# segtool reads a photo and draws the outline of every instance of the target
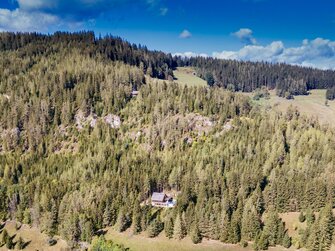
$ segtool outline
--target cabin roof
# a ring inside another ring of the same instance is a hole
[[[159,193],[155,192],[152,194],[152,196],[151,200],[153,201],[164,202],[165,196],[167,196],[163,193]]]

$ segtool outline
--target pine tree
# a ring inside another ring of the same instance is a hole
[[[166,220],[164,226],[165,233],[166,237],[170,238],[169,239],[173,238],[174,234],[174,224],[173,219],[170,215]]]
[[[125,231],[131,224],[131,219],[130,221],[129,214],[128,216],[125,212],[124,214],[124,209],[122,208],[119,213],[118,220],[118,231],[121,232]]]
[[[103,219],[103,226],[105,227],[110,226],[111,222],[111,212],[110,208],[109,203],[107,203],[105,209],[104,208]]]
[[[239,212],[237,211],[235,211],[232,216],[232,218],[230,224],[229,233],[229,237],[228,241],[231,243],[235,244],[239,242],[240,242],[241,238],[241,217]]]
[[[242,225],[241,232],[242,239],[247,240],[253,240],[258,232],[261,230],[261,223],[259,217],[256,213],[256,210],[253,208],[249,210],[246,208],[243,213],[242,221]]]
[[[332,207],[331,205],[327,205],[320,213],[319,220],[320,231],[320,235],[319,239],[320,241],[319,250],[323,251],[324,250],[329,250],[332,242],[334,227],[335,223],[334,216],[332,211]]]
[[[323,251],[329,250],[330,247],[332,242],[333,237],[334,225],[335,225],[334,216],[332,212],[332,205],[328,205],[320,211],[320,214],[316,222],[312,225],[311,226],[311,232],[308,238],[307,244],[309,249],[309,250],[314,251],[314,250]]]
[[[154,219],[151,223],[148,228],[148,236],[149,238],[153,238],[159,235],[159,233],[163,230],[164,226],[164,224],[158,219]]]
[[[192,228],[191,226],[191,231],[190,236],[193,243],[196,244],[201,243],[202,239],[202,236],[198,226],[198,223],[196,222],[194,222]]]
[[[319,250],[320,242],[320,229],[319,222],[315,222],[311,227],[311,231],[308,237],[307,244],[308,249],[311,251],[317,251]]]
[[[10,237],[6,229],[5,228],[2,232],[2,242],[1,242],[3,245],[7,243],[9,241],[7,240],[11,238]]]
[[[94,230],[93,225],[91,220],[86,218],[87,217],[82,217],[84,218],[80,219],[80,223],[79,223],[81,230],[80,228],[81,236],[80,234],[80,239],[85,241],[87,242],[91,242],[92,238],[94,234]]]
[[[133,210],[133,218],[132,222],[133,228],[133,232],[134,234],[138,234],[142,231],[141,224],[141,216],[140,205],[137,203],[136,202]]]
[[[14,248],[14,244],[12,239],[8,233],[6,229],[4,229],[2,235],[2,243],[5,244],[5,245],[7,249],[11,249]]]
[[[19,237],[19,238],[15,246],[16,249],[20,250],[24,249],[25,245],[25,243],[22,238],[23,237]]]
[[[23,214],[23,223],[26,224],[31,224],[31,214],[30,209],[26,209]]]
[[[263,232],[259,232],[255,238],[255,241],[253,245],[254,250],[258,251],[259,250],[267,250],[269,246],[269,243],[267,234]]]
[[[229,234],[230,222],[228,216],[224,213],[222,213],[221,219],[220,236],[220,241],[224,243],[227,243],[229,238]]]
[[[58,209],[54,201],[52,201],[51,214],[51,222],[50,227],[51,227],[49,232],[49,236],[53,236],[57,233],[58,219]]]
[[[174,229],[173,233],[174,231],[173,237],[176,239],[180,240],[184,238],[186,234],[185,231],[185,226],[183,221],[180,215],[178,214],[175,220],[174,225]]]
[[[299,222],[303,223],[304,222],[306,218],[303,212],[301,211],[299,215]]]
[[[291,238],[286,231],[285,233],[282,241],[282,245],[286,248],[290,248],[292,244],[291,243]]]
[[[313,224],[315,221],[315,216],[312,210],[309,208],[308,210],[307,208],[306,214],[306,218],[307,224]]]
[[[283,224],[280,219],[277,212],[270,210],[268,214],[265,221],[264,232],[263,230],[264,233],[267,237],[269,246],[275,246],[276,244],[280,244],[281,240],[282,240],[283,234],[284,229]]]

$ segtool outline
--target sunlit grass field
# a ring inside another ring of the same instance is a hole
[[[164,233],[161,233],[158,237],[154,238],[150,238],[146,237],[145,233],[138,235],[133,235],[130,230],[120,233],[112,229],[109,229],[106,235],[106,239],[110,239],[117,243],[122,244],[126,247],[130,248],[133,251],[249,251],[253,250],[252,243],[249,243],[248,247],[244,248],[237,244],[224,244],[219,241],[203,239],[202,243],[198,244],[193,244],[189,236],[182,240],[169,239],[165,237]],[[270,247],[269,250],[274,251],[295,250],[293,247],[289,249],[277,246],[278,247]]]
[[[317,117],[321,123],[326,124],[335,125],[335,101],[328,101],[328,104],[326,106],[326,100],[325,96],[326,90],[311,90],[309,95],[294,96],[294,100],[288,100],[284,98],[279,97],[275,95],[275,91],[270,91],[270,99],[261,99],[258,101],[253,100],[253,103],[260,105],[263,107],[267,107],[274,110],[285,112],[289,106],[297,107],[300,112],[305,115]],[[251,98],[253,95],[252,93],[247,93]]]
[[[173,71],[175,78],[175,82],[179,83],[180,84],[185,84],[191,86],[207,86],[207,82],[204,80],[194,75],[194,69],[190,67],[179,67],[174,71]]]

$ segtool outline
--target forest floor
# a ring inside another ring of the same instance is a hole
[[[196,72],[190,67],[178,67],[177,69],[173,71],[173,73],[175,77],[175,82],[181,84],[185,84],[189,86],[207,86],[207,82],[204,80],[193,74]]]
[[[47,241],[48,239],[47,235],[41,233],[38,228],[31,227],[23,223],[20,228],[17,230],[15,221],[7,221],[5,225],[4,229],[6,229],[11,237],[15,237],[13,239],[14,243],[21,237],[26,244],[24,250],[29,251],[43,250],[46,251],[51,250],[49,251],[56,250],[69,250],[66,242],[58,237],[54,237],[57,242],[54,246],[49,246]],[[9,250],[4,246],[0,247],[0,251]]]
[[[325,100],[326,102],[325,96],[326,90],[311,90],[309,95],[294,96],[294,99],[290,100],[276,96],[275,91],[270,91],[270,99],[265,99],[263,98],[257,101],[253,100],[253,103],[257,104],[268,109],[271,109],[283,112],[285,112],[290,105],[297,108],[301,113],[308,116],[312,116],[317,117],[320,122],[326,124],[335,125],[335,101],[328,101],[328,105],[326,107]],[[248,96],[253,97],[254,93],[247,93]]]

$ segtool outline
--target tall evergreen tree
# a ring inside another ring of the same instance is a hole
[[[177,214],[177,216],[174,222],[174,226],[173,237],[176,239],[180,240],[184,238],[186,234],[184,221],[180,215],[181,214]]]

